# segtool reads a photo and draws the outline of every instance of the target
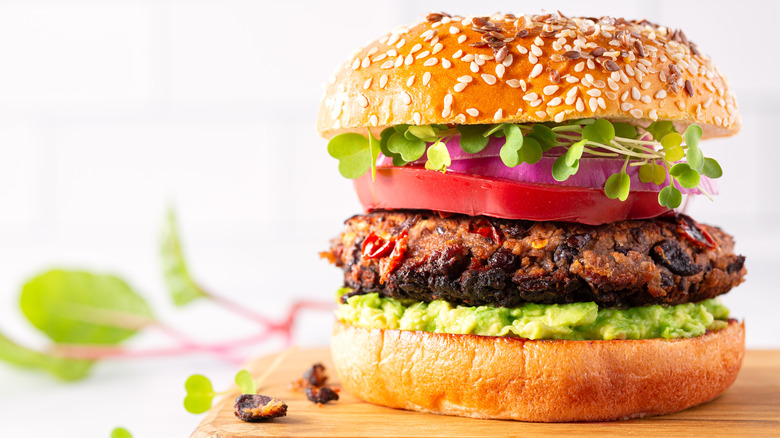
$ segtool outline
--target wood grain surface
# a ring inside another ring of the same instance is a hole
[[[307,400],[304,394],[288,390],[289,383],[297,378],[315,362],[323,362],[333,375],[329,351],[325,349],[294,350],[270,375],[258,392],[285,400],[289,407],[287,416],[263,423],[244,423],[233,415],[233,402],[237,394],[230,395],[218,402],[192,434],[192,438],[275,437],[492,437],[515,436],[531,437],[544,436],[632,436],[641,437],[726,436],[730,437],[761,436],[780,437],[780,351],[748,351],[737,381],[725,394],[710,402],[675,414],[634,420],[598,423],[575,423],[547,424],[494,420],[480,420],[398,410],[372,405],[358,400],[343,392],[339,401],[319,407]],[[252,360],[248,369],[258,377],[274,361],[275,355]]]

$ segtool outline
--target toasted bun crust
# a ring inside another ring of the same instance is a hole
[[[337,322],[331,344],[334,363],[341,383],[347,391],[368,402],[397,408],[479,418],[510,419],[538,422],[603,421],[672,413],[710,400],[718,396],[734,382],[744,355],[744,324],[731,320],[727,328],[695,338],[675,340],[566,341],[540,341],[467,335],[436,334],[425,332],[357,328]]]
[[[401,124],[487,124],[503,122],[541,122],[593,117],[647,124],[654,120],[671,120],[681,129],[692,123],[701,124],[705,137],[727,136],[737,132],[741,125],[736,102],[726,78],[681,32],[647,22],[610,18],[569,18],[556,14],[524,16],[462,17],[433,12],[422,22],[399,28],[358,50],[353,57],[336,70],[327,84],[318,115],[318,131],[325,137],[360,128],[391,126]]]

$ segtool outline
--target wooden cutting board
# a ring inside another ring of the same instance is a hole
[[[216,404],[193,434],[191,438],[282,437],[449,437],[482,436],[486,437],[521,436],[526,437],[549,436],[635,436],[642,437],[721,436],[733,438],[748,436],[767,436],[780,437],[780,351],[748,351],[738,378],[735,383],[725,394],[713,401],[675,414],[634,420],[599,423],[540,424],[498,420],[482,420],[445,416],[399,410],[372,405],[358,400],[342,391],[340,400],[320,407],[308,401],[304,394],[288,391],[288,385],[316,362],[324,363],[330,375],[334,375],[329,352],[326,348],[292,351],[271,374],[260,389],[259,393],[282,399],[289,405],[288,416],[263,423],[244,423],[233,415],[233,404],[237,393],[228,396]],[[273,363],[276,356],[267,356],[251,361],[248,369],[258,377]]]

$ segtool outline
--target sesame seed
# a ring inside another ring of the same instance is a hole
[[[427,67],[429,67],[437,64],[438,62],[438,58],[431,58],[427,60],[426,60],[424,64],[423,65]]]
[[[399,54],[398,53],[396,49],[391,49],[386,52],[387,56],[391,57],[395,57]]]
[[[411,95],[407,92],[403,92],[401,96],[402,102],[407,105],[409,105],[412,103],[412,99]]]
[[[652,84],[648,81],[643,81],[641,85],[642,90],[647,90],[651,85]]]
[[[499,108],[494,115],[494,119],[501,119],[503,115],[503,112],[501,108]]]
[[[576,83],[580,81],[578,77],[574,76],[567,75],[566,78],[566,82],[569,83]]]
[[[452,59],[459,59],[462,55],[463,54],[462,50],[459,50],[455,52],[452,57],[454,58]]]
[[[540,110],[541,111],[536,111],[536,116],[540,118],[544,118],[548,115],[545,112]]]
[[[588,68],[592,70],[593,69],[595,69],[595,63],[590,59],[589,58],[586,62]]]
[[[611,78],[608,78],[607,82],[610,89],[614,91],[617,91],[619,88],[618,84]]]
[[[418,43],[414,45],[410,51],[410,54],[413,54],[417,52],[422,49],[422,45],[419,43]]]
[[[535,56],[537,57],[542,56],[543,52],[542,51],[537,45],[533,44],[531,46],[531,53]]]
[[[379,84],[381,89],[384,89],[385,85],[386,85],[388,80],[388,76],[386,75],[382,75],[380,78]]]
[[[576,100],[576,96],[567,96],[564,102],[568,105],[572,105]]]
[[[371,86],[372,80],[374,78],[370,77],[365,82],[363,86],[364,89],[368,89]]]
[[[363,108],[367,108],[369,105],[369,101],[367,97],[361,93],[359,93],[358,96],[358,104]]]
[[[475,57],[474,62],[479,66],[481,66],[485,64],[485,60],[480,57]]]
[[[617,94],[613,92],[609,91],[611,92],[605,92],[605,94],[607,97],[609,99],[614,101],[617,100]]]
[[[365,68],[369,67],[371,62],[368,56],[366,56],[361,63],[361,67]]]
[[[470,70],[475,73],[477,73],[479,70],[479,65],[472,61],[470,65]]]
[[[632,109],[634,105],[628,102],[625,102],[621,104],[621,110],[626,111],[628,111]]]
[[[354,70],[357,70],[360,66],[360,60],[361,59],[357,58],[353,61],[352,65],[352,69]]]
[[[643,113],[641,109],[636,108],[629,111],[629,114],[635,118],[641,118],[643,117]]]
[[[416,75],[411,75],[408,79],[406,83],[407,86],[410,87],[412,86],[415,80]]]
[[[425,72],[423,76],[423,85],[428,85],[431,79],[431,73],[429,72]]]
[[[531,53],[528,54],[528,59],[531,64],[535,64],[539,61],[538,60],[537,56],[536,56]]]
[[[495,69],[497,77],[499,78],[503,78],[505,72],[505,68],[503,64],[497,64]]]
[[[539,46],[543,46],[544,44],[544,40],[543,40],[538,36],[537,36],[534,41],[534,44]]]
[[[491,55],[481,54],[477,57],[480,59],[484,61],[491,60],[493,59],[493,56]]]
[[[481,74],[482,79],[489,85],[492,85],[496,83],[496,77],[490,74]]]
[[[576,64],[574,68],[575,72],[581,72],[584,70],[585,64],[584,62],[579,62],[581,63]]]
[[[707,109],[712,103],[713,102],[713,98],[711,97],[703,104],[703,108]]]
[[[471,82],[474,79],[470,76],[466,75],[459,77],[457,79],[458,82],[462,82],[467,83]]]
[[[405,45],[406,41],[405,39],[401,39],[396,45],[397,48],[399,49],[403,47]]]
[[[604,81],[602,80],[597,80],[593,82],[593,86],[594,86],[597,88],[605,88],[606,85]]]
[[[543,103],[543,101],[542,99],[538,99],[530,103],[529,106],[533,107],[537,107]]]
[[[413,54],[410,54],[406,56],[404,63],[406,65],[410,65],[413,63],[414,59],[412,55]]]
[[[507,85],[508,85],[513,88],[517,88],[520,87],[520,84],[518,80],[516,79],[511,79],[506,81]]]
[[[644,103],[648,104],[649,103],[652,101],[651,97],[648,95],[643,95],[640,100]]]
[[[620,99],[623,103],[624,102],[627,100],[629,93],[629,91],[626,91],[621,95]]]
[[[577,87],[573,87],[569,89],[569,90],[566,94],[567,97],[572,97],[576,96],[576,95],[579,90],[579,88]]]
[[[378,124],[378,117],[375,115],[371,115],[369,119],[370,124],[373,126],[377,126]]]
[[[398,40],[401,37],[397,34],[392,34],[388,40],[387,40],[386,44],[390,46],[394,45]]]
[[[451,106],[453,101],[453,97],[451,94],[447,94],[444,98],[444,105],[445,107],[449,107]]]
[[[538,99],[538,94],[534,92],[530,92],[532,93],[525,94],[522,99],[531,102],[529,101],[534,101]]]
[[[597,97],[601,96],[601,91],[598,89],[590,89],[585,93],[592,97]]]
[[[617,71],[615,71],[610,74],[610,78],[615,82],[620,81],[621,77],[620,78],[620,73]]]
[[[377,56],[373,59],[373,62],[377,62],[381,61],[387,57],[388,55],[385,53],[383,53]]]
[[[404,58],[402,55],[399,55],[396,59],[395,64],[394,62],[394,67],[399,67],[403,64]]]
[[[635,100],[639,100],[641,96],[641,94],[639,90],[635,87],[632,87],[631,90],[631,97]]]
[[[524,55],[524,54],[528,53],[528,48],[527,50],[524,46],[518,45],[516,47],[519,53]]]
[[[436,54],[443,49],[444,45],[440,43],[436,43],[433,48],[432,50],[432,54]]]
[[[562,103],[562,99],[560,97],[556,97],[549,101],[548,103],[548,107],[554,107],[559,105]]]
[[[415,124],[421,124],[421,114],[418,112],[414,112],[412,118],[413,116],[413,122],[414,120]]]
[[[446,106],[442,112],[442,117],[444,118],[448,117],[451,113],[451,108]]]
[[[715,123],[718,125],[723,125],[723,121],[719,116],[715,116],[714,119]]]
[[[584,112],[585,108],[584,102],[583,102],[582,98],[577,98],[576,104],[575,107],[578,112]]]
[[[393,67],[394,63],[394,61],[392,60],[388,60],[379,67],[382,69],[389,69]]]
[[[458,43],[460,44],[464,43],[467,39],[467,36],[465,35],[460,35],[462,36],[458,37]]]
[[[459,114],[455,117],[456,122],[463,124],[466,122],[466,117],[463,113]]]
[[[502,66],[503,65],[506,67],[508,67],[512,65],[513,61],[513,56],[510,52],[504,59],[502,62]]]
[[[442,67],[446,69],[450,68],[452,64],[451,63],[448,59],[444,58],[441,59],[442,63]]]
[[[660,90],[654,95],[655,99],[663,99],[667,96],[667,92],[664,90]]]
[[[596,98],[591,97],[588,102],[589,107],[591,111],[591,112],[595,112],[598,108],[598,102]]]
[[[459,92],[463,91],[463,89],[465,89],[467,85],[468,84],[463,82],[459,82],[453,86],[454,91]]]
[[[657,113],[655,109],[651,109],[648,114],[651,119],[654,120],[654,121],[658,119]]]
[[[556,113],[554,117],[554,121],[557,123],[562,123],[565,116],[565,112],[563,111],[559,111],[561,112]]]
[[[543,93],[546,95],[551,95],[557,92],[559,88],[557,85],[548,85],[543,88]]]
[[[473,62],[474,58],[474,55],[472,54],[467,54],[461,58],[460,59],[461,61],[466,62]]]
[[[605,99],[604,101],[603,97],[598,97],[597,102],[598,102],[598,106],[602,109],[606,109]]]
[[[378,51],[379,50],[378,47],[375,46],[371,48],[367,54],[367,56],[370,56],[376,54]]]
[[[427,50],[418,54],[415,58],[416,59],[420,59],[428,56],[429,54],[430,56],[430,51],[427,51]]]
[[[449,30],[450,34],[457,34],[461,31],[460,30],[459,28],[454,26],[450,26]]]
[[[535,65],[531,72],[529,76],[530,78],[534,78],[538,76],[538,75],[542,73],[543,68],[541,64],[536,64],[538,65]]]
[[[476,117],[479,115],[479,111],[475,108],[470,108],[466,110],[466,113],[472,116],[472,117]]]

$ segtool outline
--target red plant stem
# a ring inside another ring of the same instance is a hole
[[[175,347],[156,348],[143,350],[133,350],[119,347],[107,346],[75,345],[58,345],[55,351],[59,356],[75,359],[93,359],[162,357],[188,354],[205,353],[215,354],[225,358],[238,349],[263,342],[267,340],[276,334],[281,334],[288,346],[292,343],[292,332],[295,322],[303,310],[316,310],[331,311],[334,306],[332,302],[305,300],[294,302],[285,318],[280,322],[274,322],[267,318],[243,307],[231,301],[209,295],[213,299],[229,310],[234,311],[252,319],[264,326],[261,332],[252,336],[225,342],[209,344],[202,344],[190,339],[182,333],[171,327],[161,323],[152,325],[181,344]],[[242,362],[234,357],[228,359],[232,362]]]
[[[221,296],[210,293],[206,293],[207,297],[220,306],[231,312],[258,323],[267,328],[275,328],[278,325],[265,316],[255,312],[248,308],[240,304],[227,299]]]

